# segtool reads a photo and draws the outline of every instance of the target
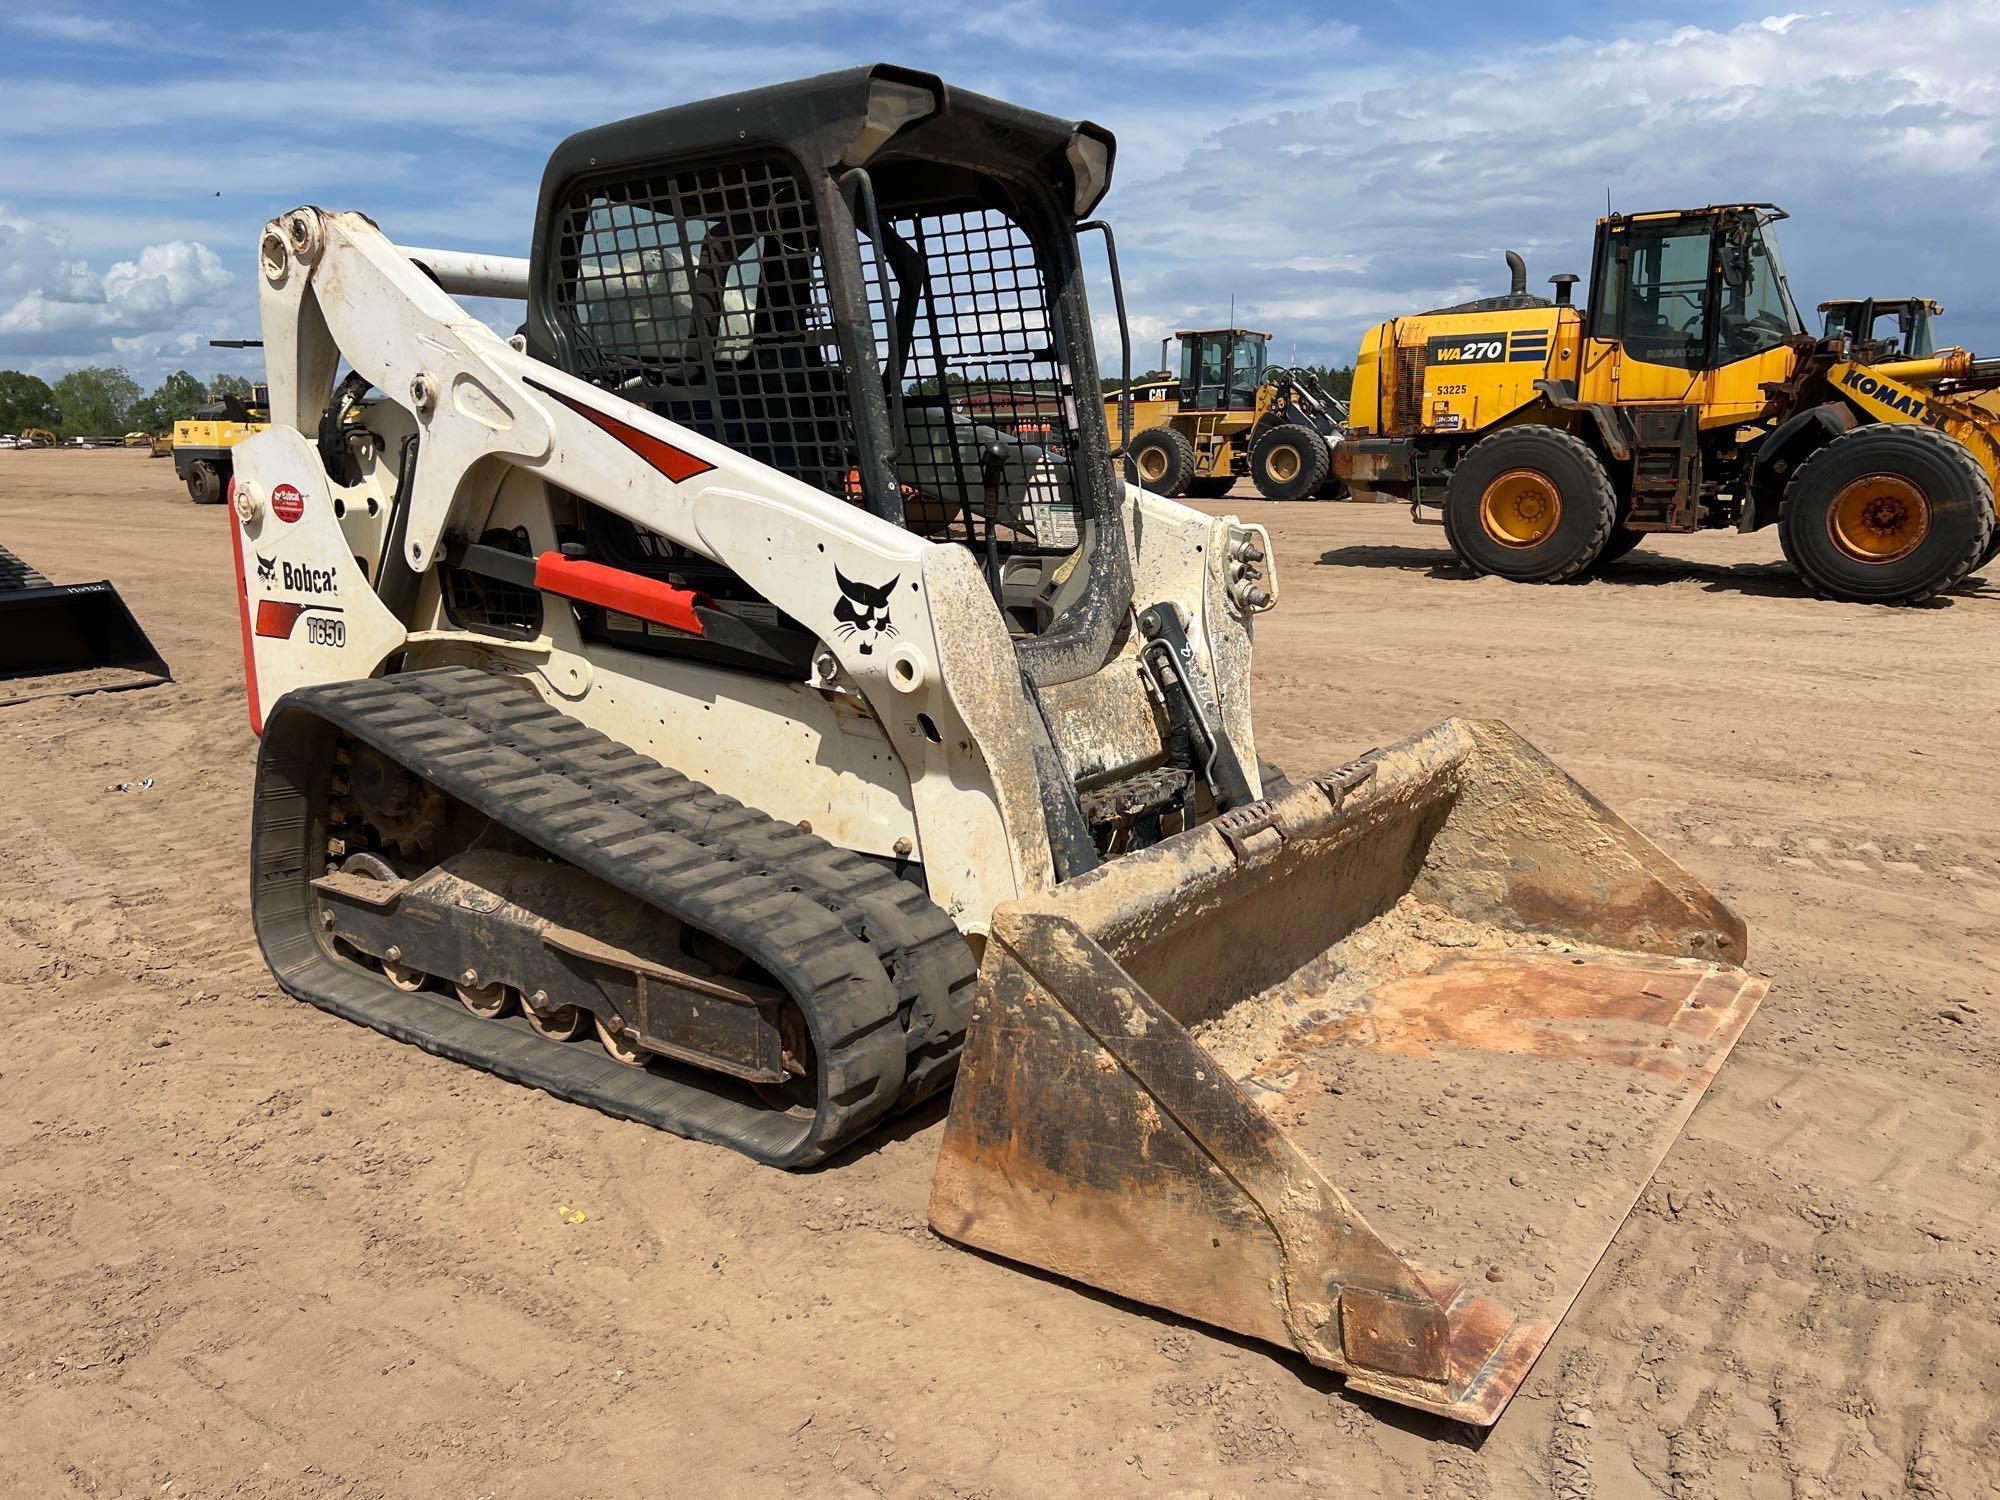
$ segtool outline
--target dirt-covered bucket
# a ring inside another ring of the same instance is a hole
[[[1502,724],[1455,720],[996,913],[931,1201],[931,1223],[947,1237],[1298,1351],[1363,1391],[1470,1422],[1492,1423],[1546,1344],[1762,997],[1766,984],[1743,973],[1745,926],[1707,890]]]

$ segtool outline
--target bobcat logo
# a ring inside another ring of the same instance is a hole
[[[843,639],[856,636],[859,653],[872,655],[874,638],[897,634],[891,620],[889,604],[892,593],[900,579],[900,574],[877,587],[851,581],[836,568],[835,576],[842,595],[834,610],[838,633]]]
[[[277,559],[264,557],[260,554],[256,554],[259,580],[267,583],[274,579]]]

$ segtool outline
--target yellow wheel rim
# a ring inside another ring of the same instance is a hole
[[[1503,473],[1488,484],[1479,502],[1482,527],[1493,541],[1511,548],[1529,548],[1546,540],[1556,529],[1562,513],[1561,495],[1552,480],[1537,470],[1519,469]]]
[[[1904,476],[1876,473],[1853,480],[1836,495],[1826,518],[1830,539],[1842,553],[1862,563],[1883,564],[1904,558],[1922,544],[1931,526],[1931,507],[1926,493]]]
[[[1269,451],[1266,466],[1269,473],[1274,480],[1282,484],[1291,482],[1300,472],[1302,465],[1301,457],[1297,448],[1287,445],[1275,447]]]
[[[1166,452],[1161,448],[1149,446],[1140,451],[1137,457],[1137,466],[1142,479],[1148,483],[1155,483],[1162,479],[1167,470],[1168,460]]]

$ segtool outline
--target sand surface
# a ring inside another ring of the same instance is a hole
[[[1511,1409],[1487,1436],[1357,1397],[1298,1359],[957,1250],[928,1231],[923,1210],[943,1114],[934,1107],[825,1171],[793,1177],[580,1109],[418,1053],[283,998],[250,941],[244,873],[252,760],[224,510],[190,506],[167,465],[116,452],[0,452],[0,540],[58,581],[111,577],[177,673],[173,686],[0,708],[0,1494],[30,1496],[614,1496],[681,1492],[989,1496],[1042,1493],[1853,1497],[1991,1495],[2000,1457],[2000,580],[1975,580],[1928,609],[1884,610],[1814,601],[1781,568],[1774,536],[1708,535],[1644,547],[1598,582],[1537,590],[1459,574],[1439,535],[1393,508],[1225,503],[1273,528],[1284,598],[1258,632],[1259,749],[1295,773],[1331,765],[1457,712],[1505,718],[1742,911],[1773,990]]]

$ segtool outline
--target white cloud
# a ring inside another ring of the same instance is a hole
[[[1235,293],[1239,317],[1297,339],[1302,356],[1348,361],[1369,322],[1503,288],[1502,249],[1524,250],[1536,281],[1557,270],[1586,272],[1592,223],[1610,189],[1620,210],[1774,199],[1794,213],[1784,238],[1801,301],[1907,287],[1939,296],[1949,307],[1944,332],[1976,344],[2000,345],[2000,295],[1985,271],[2000,185],[2000,6],[1935,3],[1905,9],[1776,16],[1720,31],[1688,27],[1590,45],[1574,41],[1482,54],[1476,66],[1411,65],[1389,84],[1336,63],[1294,74],[1289,102],[1204,133],[1179,162],[1146,178],[1127,176],[1107,203],[1127,250],[1127,303],[1163,321],[1215,316]]]
[[[142,351],[149,359],[169,349],[193,350],[195,336],[183,326],[189,315],[214,306],[229,293],[237,280],[208,245],[184,240],[147,245],[132,259],[118,261],[99,274],[86,261],[65,256],[63,236],[0,206],[0,287],[15,294],[0,309],[0,364],[22,355],[50,357],[74,349],[83,357],[113,351],[132,359]]]
[[[1984,274],[2000,197],[2000,4],[1993,0],[1759,15],[1707,29],[1601,13],[1595,40],[1550,35],[1529,7],[1490,28],[1531,38],[1512,47],[1481,34],[1454,57],[1445,26],[1392,37],[1371,17],[1359,29],[1291,0],[1249,25],[1235,12],[1187,22],[1129,5],[1079,8],[1070,0],[996,0],[970,9],[940,0],[745,0],[725,13],[632,0],[530,8],[500,0],[477,26],[417,6],[381,13],[363,31],[326,22],[243,29],[202,69],[99,69],[106,52],[136,57],[161,37],[44,6],[0,21],[0,209],[0,365],[128,360],[143,381],[188,361],[250,369],[256,357],[206,349],[207,336],[255,334],[254,244],[262,221],[303,201],[363,210],[403,241],[526,254],[540,164],[567,131],[693,97],[889,56],[981,91],[1105,124],[1119,135],[1118,180],[1105,210],[1118,226],[1137,364],[1151,364],[1163,330],[1224,320],[1230,307],[1304,359],[1351,359],[1361,330],[1380,317],[1454,301],[1501,285],[1503,248],[1526,252],[1533,276],[1587,269],[1590,230],[1608,185],[1624,209],[1742,198],[1776,198],[1795,213],[1785,243],[1802,299],[1909,286],[1946,302],[1946,333],[2000,348],[2000,290]],[[293,79],[342,79],[339,110],[312,109]],[[1093,276],[1101,355],[1116,362],[1108,286]]]

